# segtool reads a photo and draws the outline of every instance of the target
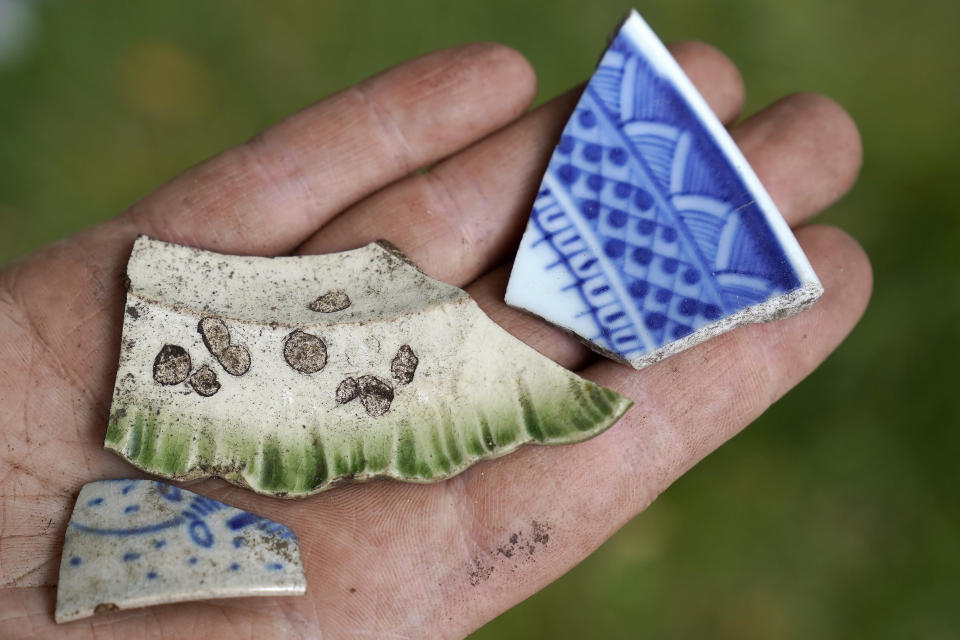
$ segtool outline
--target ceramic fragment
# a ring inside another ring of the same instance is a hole
[[[226,256],[141,238],[135,244],[127,269],[128,304],[137,304],[142,312],[124,317],[122,348],[105,446],[148,472],[175,479],[217,476],[271,495],[303,496],[346,482],[385,476],[415,482],[435,481],[454,475],[479,460],[509,453],[525,443],[567,443],[585,439],[607,429],[629,406],[629,401],[573,374],[519,342],[486,317],[464,291],[425,276],[392,247],[376,243],[350,252],[319,256],[280,258]],[[152,369],[157,353],[167,344],[177,344],[194,359],[195,371],[187,384],[163,385],[154,380]],[[350,291],[352,304],[334,314],[311,310],[309,290],[320,281],[326,289]],[[250,354],[249,370],[240,377],[216,375],[214,358],[224,353],[227,344],[244,346]]]
[[[654,33],[636,12],[630,13],[614,37],[564,129],[545,174],[512,270],[505,302],[535,314],[575,334],[597,352],[639,368],[743,324],[778,319],[809,307],[822,293],[822,287],[792,233],[732,139]]]
[[[307,306],[310,310],[321,313],[331,313],[343,310],[349,307],[351,303],[348,295],[345,290],[340,289],[329,291],[316,299]]]
[[[197,494],[154,480],[117,479],[89,483],[82,488],[66,531],[58,583],[55,620],[60,623],[104,613],[159,604],[203,599],[247,596],[302,595],[307,587],[296,536],[288,527]]]

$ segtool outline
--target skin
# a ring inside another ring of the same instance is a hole
[[[577,89],[527,113],[535,92],[535,75],[521,55],[501,45],[477,44],[437,52],[406,63],[323,100],[237,147],[190,169],[111,220],[15,261],[0,273],[0,553],[0,626],[10,638],[178,637],[459,638],[546,586],[578,563],[698,461],[738,432],[814,369],[852,329],[867,304],[872,283],[869,263],[857,243],[837,228],[808,224],[811,217],[843,195],[854,182],[862,158],[859,137],[851,118],[831,100],[812,94],[790,95],[731,128],[731,132],[787,219],[827,289],[813,309],[787,320],[741,328],[639,372],[593,356],[568,336],[502,303],[509,265],[555,140],[576,100]],[[137,233],[225,253],[264,255],[340,251],[380,238],[389,239],[432,276],[467,289],[496,322],[547,356],[636,401],[622,421],[597,438],[572,446],[529,447],[432,486],[383,481],[341,488],[301,501],[270,500],[215,480],[193,483],[190,489],[289,524],[299,535],[309,582],[307,597],[220,600],[125,611],[56,627],[52,617],[63,533],[76,495],[83,483],[110,477],[142,477],[130,465],[102,449],[119,345],[123,303],[121,272]],[[739,72],[724,55],[703,43],[681,43],[670,48],[722,121],[734,122],[744,102]],[[535,521],[550,538],[536,543],[534,556],[498,554],[515,532],[532,541]]]

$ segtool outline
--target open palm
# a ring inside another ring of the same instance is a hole
[[[117,637],[461,637],[562,575],[633,517],[687,469],[745,426],[822,361],[856,323],[870,294],[870,266],[857,244],[837,228],[804,225],[795,232],[827,289],[814,309],[786,321],[741,328],[640,372],[594,357],[572,338],[502,303],[509,264],[554,143],[576,100],[576,90],[526,114],[535,92],[535,77],[523,57],[499,45],[478,44],[441,51],[401,65],[312,106],[245,143],[187,171],[116,218],[33,254],[0,272],[0,572],[0,628],[15,638],[88,638],[108,630]],[[636,402],[620,423],[594,440],[571,446],[533,447],[476,466],[452,480],[428,486],[387,481],[345,487],[295,502],[266,498],[216,480],[195,483],[191,489],[288,524],[298,533],[309,581],[307,597],[221,600],[134,610],[55,627],[52,616],[60,547],[75,495],[84,482],[143,475],[102,447],[119,347],[123,302],[121,274],[136,234],[221,252],[269,256],[346,250],[383,237],[397,245],[429,275],[467,289],[494,321],[547,356]],[[849,116],[826,98],[803,93],[785,98],[731,129],[732,133],[791,225],[797,227],[848,190],[860,165],[860,141]],[[722,121],[731,123],[743,103],[743,90],[737,70],[722,54],[704,44],[686,43],[670,48]]]

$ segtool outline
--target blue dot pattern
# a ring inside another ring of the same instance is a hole
[[[716,320],[800,286],[799,278],[745,183],[669,78],[658,74],[632,40],[621,31],[610,46],[584,92],[556,147],[531,215],[528,232],[554,250],[557,259],[547,268],[566,270],[584,306],[580,314],[591,316],[595,330],[587,339],[628,359],[653,351]]]
[[[157,594],[162,601],[168,596],[175,600],[199,583],[215,589],[240,583],[281,593],[302,592],[305,584],[296,536],[288,526],[168,484],[150,480],[117,479],[94,482],[84,486],[78,498],[64,537],[60,578],[60,588],[73,594],[57,612],[58,617],[69,609],[70,615],[89,615],[100,602],[114,602],[121,608],[145,595]],[[91,576],[109,576],[117,579],[91,580]]]

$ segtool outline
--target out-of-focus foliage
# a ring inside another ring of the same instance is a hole
[[[749,112],[800,88],[830,94],[854,114],[865,141],[865,166],[857,189],[823,218],[850,230],[866,247],[875,265],[875,297],[862,324],[826,365],[735,440],[696,468],[571,574],[478,632],[476,638],[948,638],[960,630],[960,522],[956,470],[960,452],[960,403],[956,401],[960,280],[960,218],[956,129],[960,120],[960,2],[945,0],[905,3],[895,0],[755,0],[674,2],[655,0],[638,7],[666,40],[699,39],[718,45],[738,63],[747,82]],[[244,139],[291,112],[393,63],[442,46],[481,38],[508,43],[527,55],[538,72],[542,100],[587,78],[617,17],[630,5],[620,0],[518,2],[514,0],[390,2],[367,0],[241,3],[230,0],[142,2],[0,0],[0,264],[115,213],[184,168]]]

